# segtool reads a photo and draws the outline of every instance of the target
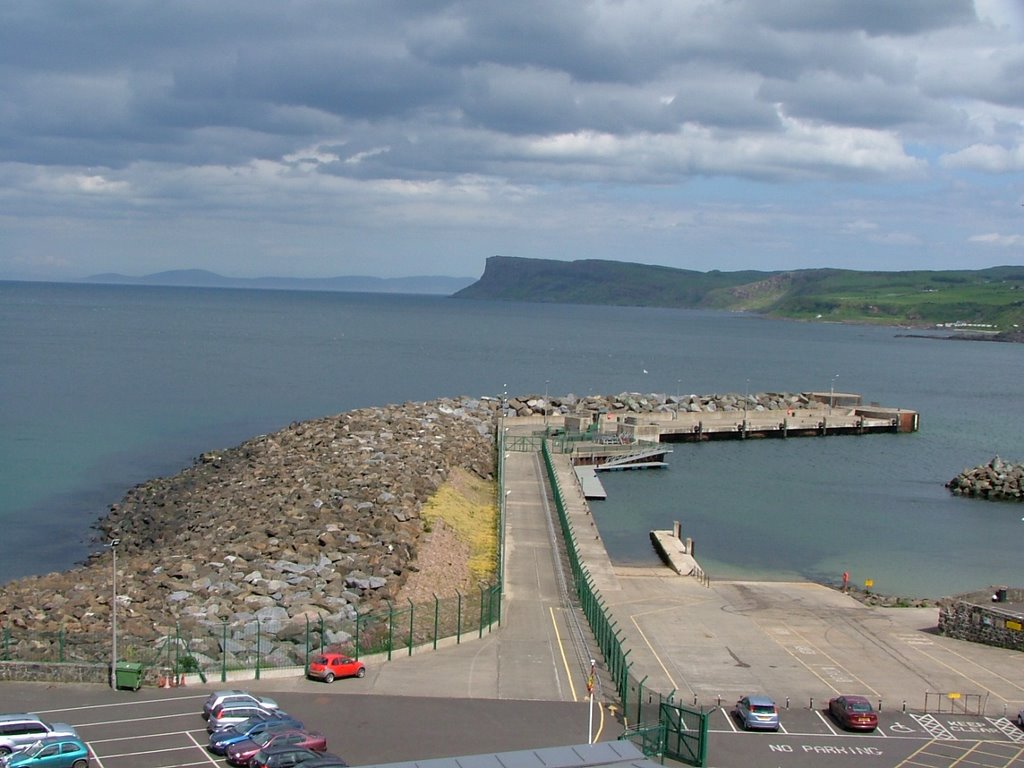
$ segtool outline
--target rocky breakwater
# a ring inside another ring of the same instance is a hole
[[[698,395],[694,394],[680,395],[625,393],[610,396],[596,395],[581,397],[574,395],[545,397],[537,395],[508,398],[506,407],[513,415],[522,417],[538,415],[561,415],[604,412],[633,414],[687,412],[742,412],[745,408],[751,412],[782,411],[819,407],[821,403],[815,403],[804,393],[774,393],[768,392],[740,394],[731,393]]]
[[[415,566],[423,530],[419,510],[457,466],[489,479],[494,473],[494,420],[498,402],[465,398],[364,409],[296,424],[229,449],[202,454],[191,467],[172,477],[154,479],[131,489],[98,524],[104,540],[117,538],[118,612],[121,658],[148,661],[161,637],[211,638],[189,646],[188,653],[203,664],[204,656],[251,653],[255,622],[279,644],[305,644],[307,619],[326,621],[329,642],[346,642],[355,615],[386,608]],[[66,659],[100,660],[108,658],[111,617],[111,552],[105,547],[79,568],[10,582],[0,595],[0,623],[18,643],[56,643],[56,631],[63,630]],[[287,663],[290,649],[274,647],[270,663]],[[39,658],[14,647],[11,658]],[[222,642],[225,623],[232,629],[228,643]]]
[[[1024,464],[1007,462],[996,456],[987,464],[964,470],[945,485],[954,495],[980,498],[999,501],[1024,501]]]

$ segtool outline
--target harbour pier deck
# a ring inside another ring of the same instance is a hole
[[[859,394],[810,393],[812,401],[803,407],[780,410],[755,409],[708,412],[692,412],[684,410],[666,410],[642,414],[615,415],[599,425],[601,430],[613,430],[625,440],[657,442],[697,442],[710,440],[772,438],[916,432],[919,428],[919,414],[914,410],[861,404]]]

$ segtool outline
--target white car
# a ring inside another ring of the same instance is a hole
[[[242,689],[213,691],[204,702],[202,715],[204,719],[209,719],[211,712],[218,707],[224,704],[252,704],[266,709],[275,710],[279,708],[277,702],[270,698],[258,696]]]

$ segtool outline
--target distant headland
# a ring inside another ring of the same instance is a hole
[[[488,258],[482,279],[454,293],[459,298],[600,305],[636,306],[743,311],[779,318],[824,322],[857,323],[939,330],[954,338],[979,338],[1019,342],[1024,324],[1024,266],[1002,266],[979,270],[917,271],[896,272],[813,269],[786,271],[694,271],[660,266],[601,260],[564,261],[496,256]]]

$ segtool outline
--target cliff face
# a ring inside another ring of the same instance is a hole
[[[601,260],[564,261],[495,256],[487,259],[484,273],[480,280],[454,294],[455,298],[470,298],[607,305],[637,306],[694,307],[706,306],[714,291],[761,280],[774,273],[748,271],[738,272],[700,272],[660,266]]]
[[[1024,325],[1024,269],[1017,267],[995,267],[983,270],[875,272],[835,269],[809,269],[789,271],[700,272],[660,266],[601,260],[562,261],[494,256],[488,259],[482,279],[454,294],[458,298],[467,298],[575,304],[696,308],[757,312],[790,319],[916,327],[946,327],[955,329],[958,335],[1004,341],[1019,341]]]

